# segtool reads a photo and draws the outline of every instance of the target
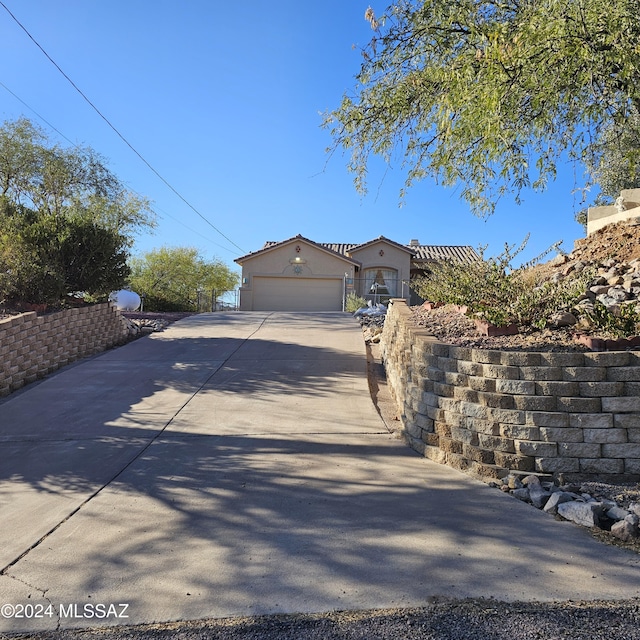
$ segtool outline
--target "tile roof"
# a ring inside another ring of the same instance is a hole
[[[472,262],[479,259],[477,252],[470,245],[400,245],[414,254],[413,262],[423,262],[447,260],[454,260],[462,262]],[[355,249],[371,243],[357,244],[335,243],[318,243],[334,252],[346,255]],[[391,242],[393,245],[398,243]]]
[[[472,247],[467,245],[419,245],[411,247],[414,252],[416,262],[423,261],[455,260],[462,262],[472,262],[481,258]]]
[[[235,259],[234,262],[241,264],[246,260],[254,257],[268,251],[273,248],[287,244],[296,241],[303,241],[315,246],[322,250],[336,254],[341,258],[359,266],[360,263],[347,254],[335,251],[325,244],[315,242],[299,234],[291,238],[281,241],[266,241],[263,247],[260,249]]]
[[[356,262],[350,255],[353,250],[364,247],[377,241],[382,240],[406,250],[413,255],[413,263],[447,260],[453,260],[463,262],[472,262],[480,258],[477,253],[470,245],[430,245],[410,244],[404,245],[397,243],[382,236],[373,240],[363,243],[318,243],[298,235],[283,241],[267,241],[262,248],[235,260],[235,262],[240,262],[277,246],[285,244],[294,240],[302,240]]]

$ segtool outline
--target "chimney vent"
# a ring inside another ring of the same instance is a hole
[[[420,243],[418,239],[411,239],[409,244],[410,244],[411,247],[415,247],[420,246]]]

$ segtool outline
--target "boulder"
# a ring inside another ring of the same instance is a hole
[[[629,511],[617,506],[613,506],[615,507],[609,508],[606,512],[606,516],[611,520],[618,521],[623,520],[629,515]]]
[[[598,502],[592,502],[572,501],[559,504],[557,508],[558,514],[564,518],[582,526],[589,527],[598,527],[603,510],[602,504]]]
[[[564,503],[569,502],[575,499],[575,495],[571,493],[563,491],[557,491],[552,493],[543,508],[543,510],[554,515],[556,515],[558,511],[557,509],[558,505]]]
[[[574,325],[577,323],[577,319],[572,313],[563,311],[559,311],[551,315],[549,319],[550,324],[556,327],[565,327]]]
[[[638,526],[624,520],[615,523],[611,528],[611,534],[622,541],[629,542],[640,536],[640,531]]]

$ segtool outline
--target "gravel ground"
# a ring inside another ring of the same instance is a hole
[[[456,310],[451,304],[436,309],[427,310],[422,307],[412,307],[415,322],[417,326],[431,331],[434,336],[449,344],[490,350],[495,349],[506,351],[537,351],[541,352],[556,351],[590,351],[586,346],[575,342],[572,329],[561,328],[540,330],[521,328],[518,334],[511,336],[488,337],[481,335],[472,319]]]
[[[206,639],[225,640],[357,640],[591,640],[638,640],[640,636],[640,600],[618,602],[508,603],[489,600],[433,601],[422,608],[367,611],[356,611],[209,620],[132,627],[50,632],[33,635],[16,635],[0,637],[45,640],[95,640],[105,638],[124,640],[159,640],[163,639],[186,640]]]

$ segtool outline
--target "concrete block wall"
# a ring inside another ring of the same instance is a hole
[[[128,331],[123,316],[109,303],[75,308],[40,316],[33,312],[16,315],[0,321],[0,396],[5,396],[21,387],[42,377],[71,362],[122,343],[127,339]]]
[[[445,345],[414,325],[412,313],[403,299],[390,303],[381,342],[388,383],[402,419],[404,434],[411,447],[432,460],[487,478],[502,478],[511,471],[534,472],[553,475],[565,481],[596,480],[612,482],[640,482],[640,352],[625,351],[576,353],[498,351]]]

